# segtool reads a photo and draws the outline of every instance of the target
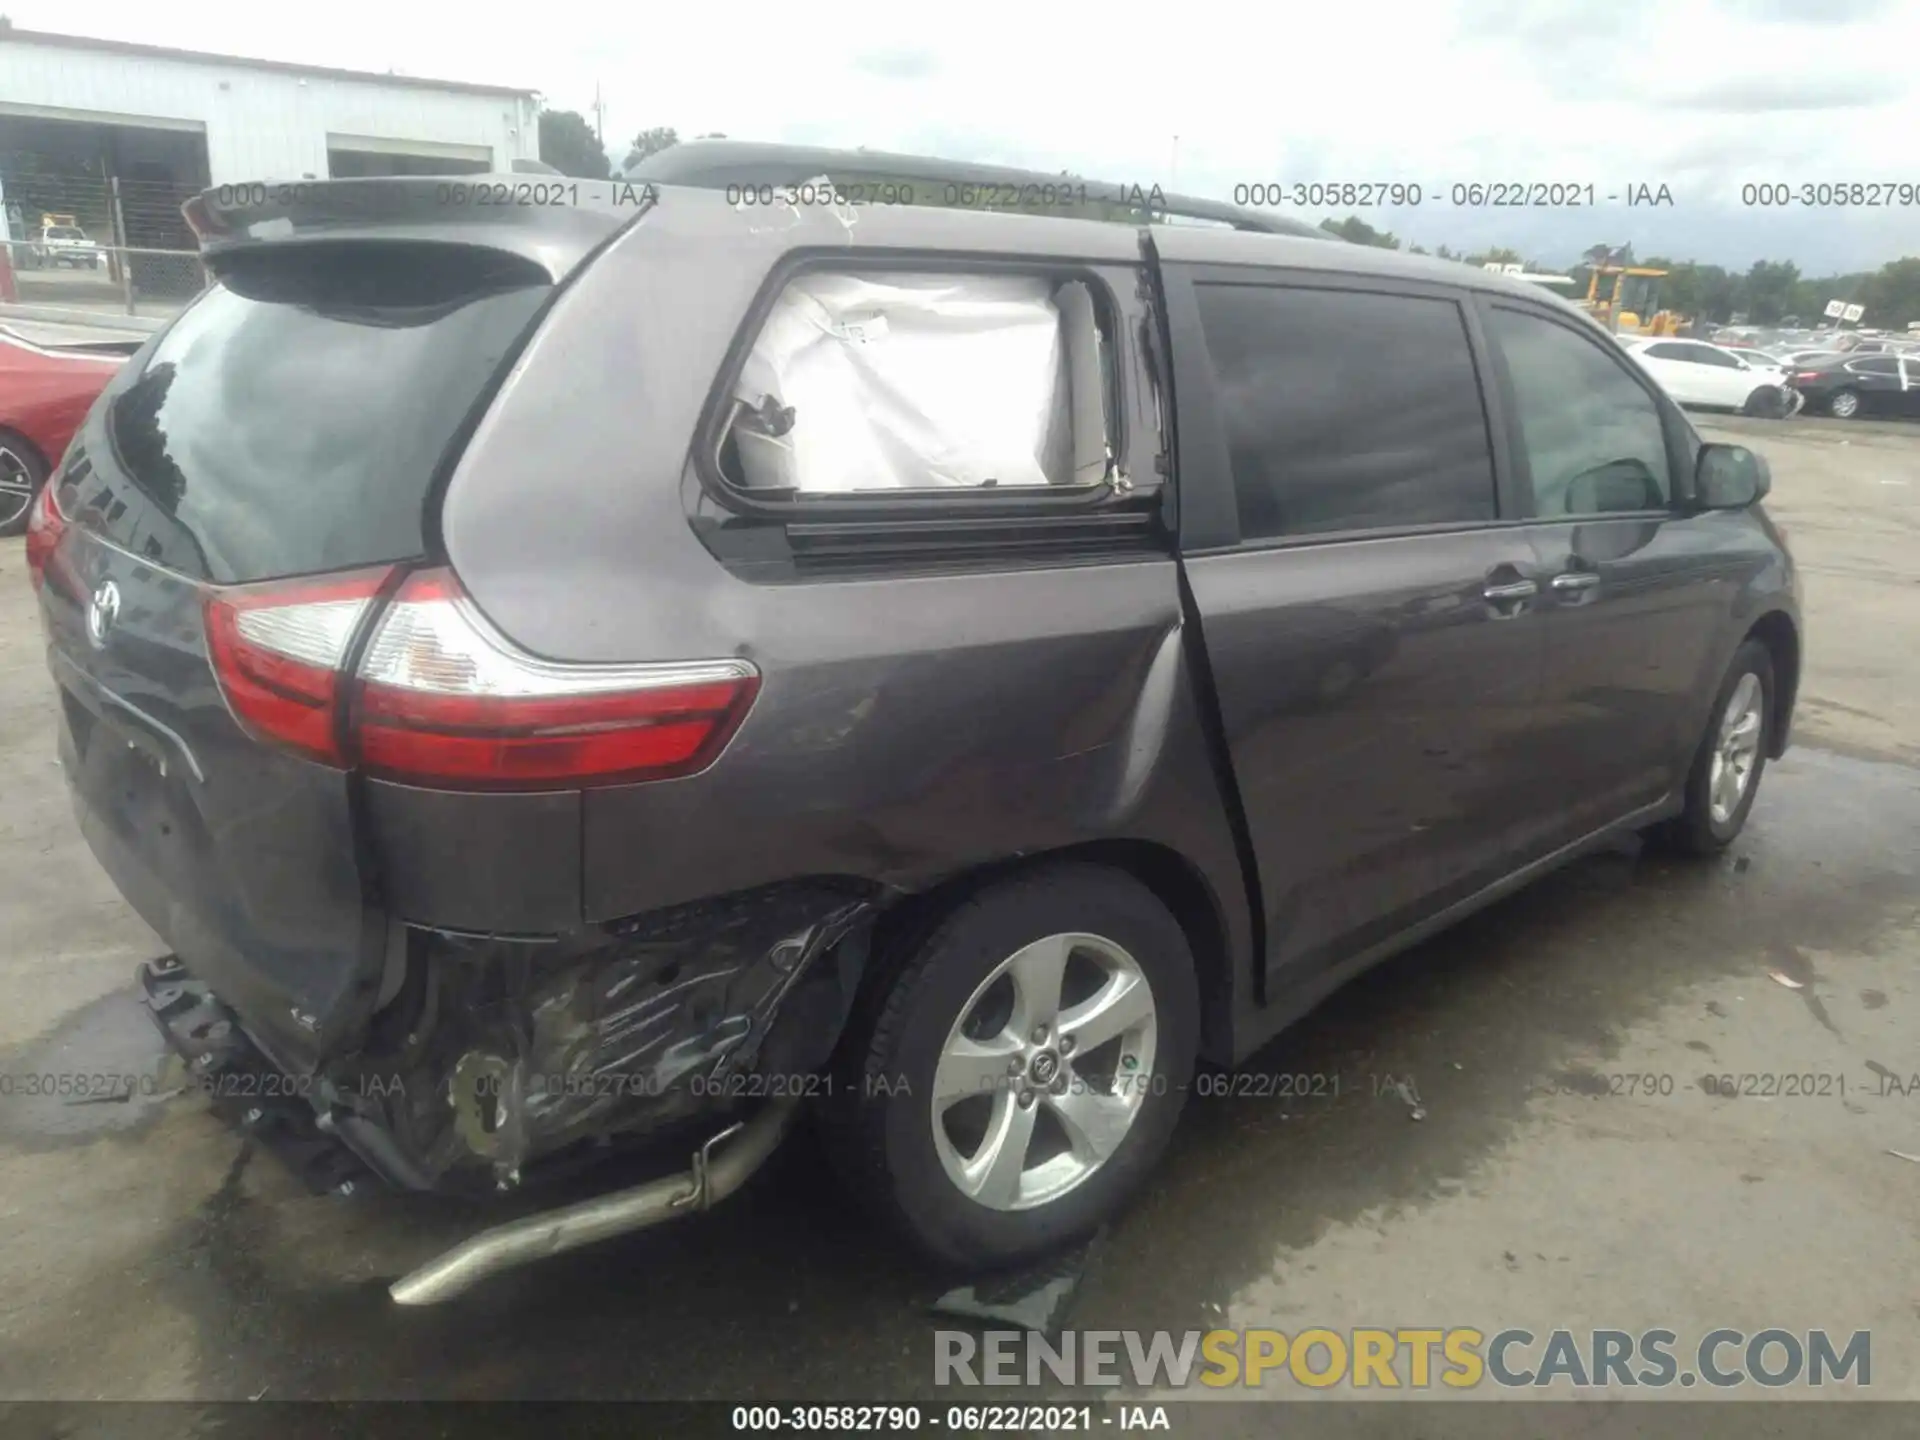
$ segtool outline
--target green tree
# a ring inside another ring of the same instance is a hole
[[[1322,220],[1320,228],[1350,242],[1384,248],[1399,248],[1400,242],[1397,236],[1377,230],[1357,216],[1349,216],[1345,221],[1336,221],[1330,218]]]
[[[541,160],[570,176],[593,179],[607,179],[610,175],[610,165],[605,149],[584,117],[577,112],[568,110],[545,110],[539,116],[539,151]]]
[[[1718,265],[1690,265],[1693,294],[1689,316],[1720,322],[1728,321],[1735,310],[1745,305],[1744,280]]]
[[[631,142],[622,169],[630,169],[650,156],[680,143],[677,131],[671,127],[652,127],[637,134]]]
[[[1618,246],[1602,243],[1590,247],[1582,253],[1581,259],[1584,266],[1589,267],[1600,264],[1610,264],[1631,266],[1639,263],[1634,259],[1631,244]]]
[[[1667,270],[1669,275],[1658,282],[1656,293],[1657,307],[1689,319],[1723,320],[1725,316],[1708,313],[1706,302],[1709,270],[1716,271],[1723,281],[1726,273],[1718,267],[1701,267],[1689,261],[1675,261],[1659,255],[1643,260],[1644,267]]]
[[[1865,322],[1878,328],[1903,329],[1915,322],[1920,322],[1920,257],[1907,257],[1889,263],[1878,272],[1865,278],[1856,293],[1856,301],[1866,308]]]
[[[1756,324],[1775,324],[1786,314],[1791,312],[1799,275],[1798,267],[1790,261],[1757,261],[1748,272],[1745,281],[1742,307]]]

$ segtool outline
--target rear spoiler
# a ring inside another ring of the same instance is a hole
[[[212,187],[189,199],[181,209],[208,265],[218,274],[222,257],[270,246],[357,240],[406,241],[481,246],[504,251],[536,264],[558,281],[613,232],[651,206],[656,193],[644,182],[582,180],[520,173],[430,177],[373,177],[320,181],[254,182]]]

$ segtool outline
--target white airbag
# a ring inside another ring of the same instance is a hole
[[[950,486],[1038,486],[1070,480],[1074,461],[1060,311],[1045,277],[925,275],[870,277],[815,273],[795,279],[778,298],[740,377],[736,397],[755,409],[769,396],[794,412],[791,430],[774,437],[750,424],[735,428],[747,484],[829,492]]]

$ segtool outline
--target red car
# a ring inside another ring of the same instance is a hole
[[[130,342],[95,347],[51,348],[33,344],[8,331],[0,329],[0,537],[24,531],[35,492],[60,459],[93,402],[137,344]]]

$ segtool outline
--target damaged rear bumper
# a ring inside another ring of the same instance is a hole
[[[248,1036],[245,1022],[172,958],[142,968],[141,985],[154,1018],[223,1117],[255,1134],[316,1190],[337,1190],[371,1174],[399,1188],[472,1192],[502,1189],[655,1139],[721,1123],[758,1102],[805,1098],[836,1046],[864,968],[874,903],[870,894],[829,882],[792,882],[640,916],[579,938],[527,940],[410,930],[389,995],[351,1047],[327,1056],[308,1076],[283,1074]]]
[[[322,1130],[319,1121],[326,1108],[310,1102],[304,1082],[278,1071],[239,1026],[237,1016],[202,983],[192,978],[176,956],[143,963],[136,974],[143,1004],[169,1046],[185,1062],[194,1086],[207,1096],[214,1111],[233,1126],[255,1137],[316,1193],[348,1193],[377,1173],[339,1138]]]

